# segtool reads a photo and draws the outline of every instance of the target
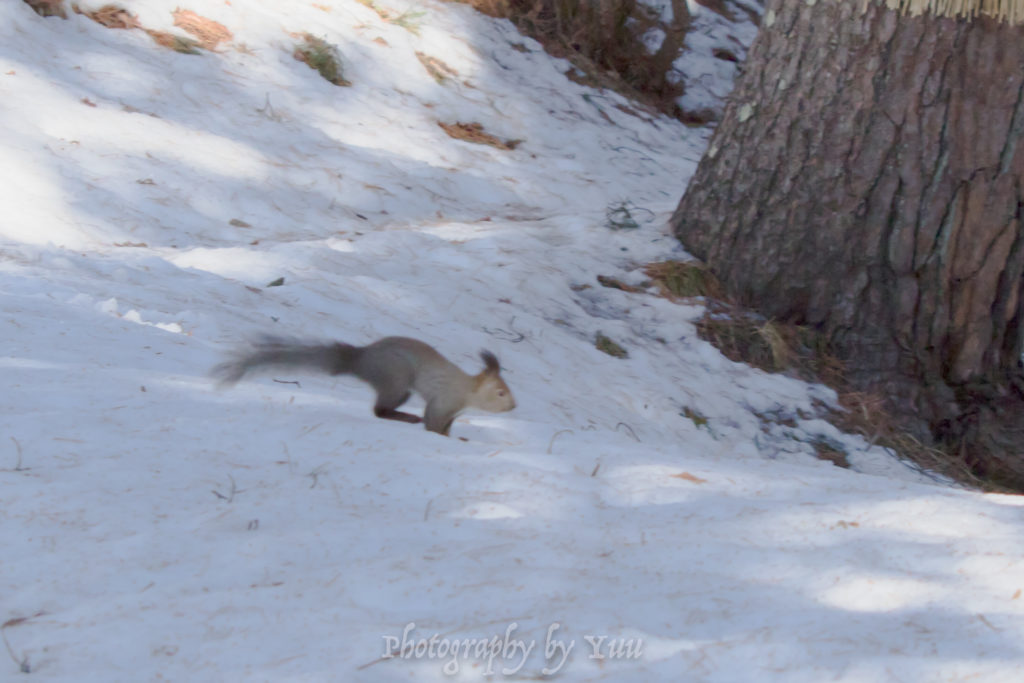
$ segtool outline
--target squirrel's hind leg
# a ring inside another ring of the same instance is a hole
[[[387,419],[417,424],[422,422],[422,418],[416,415],[406,412],[397,410],[397,408],[406,402],[411,397],[411,392],[405,392],[404,395],[396,397],[378,393],[377,401],[374,407],[374,413],[377,418]]]

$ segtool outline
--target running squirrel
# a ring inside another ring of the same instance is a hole
[[[377,392],[374,414],[379,418],[415,423],[424,422],[427,430],[448,436],[455,417],[466,408],[477,408],[490,412],[503,412],[513,410],[516,404],[511,392],[501,377],[498,359],[489,350],[480,352],[486,367],[477,375],[467,374],[426,343],[408,337],[387,337],[362,347],[341,343],[309,343],[266,336],[254,344],[252,348],[213,368],[211,374],[222,388],[232,386],[249,373],[277,368],[298,368],[336,375],[351,374],[371,385]],[[427,402],[424,418],[397,409],[409,399],[414,390]]]

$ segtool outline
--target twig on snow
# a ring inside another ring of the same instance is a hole
[[[237,488],[236,483],[232,476],[229,473],[228,477],[231,485],[227,495],[222,494],[217,490],[212,490],[212,493],[219,498],[228,502],[229,503],[233,502],[235,495],[244,492],[245,490]]]

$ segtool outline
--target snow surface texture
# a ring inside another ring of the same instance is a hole
[[[420,3],[417,35],[354,2],[287,3],[237,0],[193,7],[234,31],[234,45],[195,57],[170,52],[139,31],[109,30],[85,18],[41,19],[20,2],[0,3],[0,273],[6,386],[0,464],[0,616],[4,644],[0,680],[85,681],[369,681],[523,679],[638,681],[1019,681],[1024,670],[1024,512],[1019,499],[946,488],[816,418],[816,405],[834,400],[831,391],[729,362],[694,333],[700,307],[596,286],[599,273],[635,283],[644,262],[684,256],[664,226],[706,142],[706,132],[625,112],[620,97],[575,86],[537,44],[461,5]],[[411,425],[373,419],[371,390],[353,380],[277,375],[216,393],[205,372],[244,340],[262,332],[365,343],[392,333],[417,336],[473,372],[483,346],[497,352],[520,407],[507,414],[465,414],[447,439]],[[307,31],[339,45],[350,89],[332,86],[292,56],[293,34]],[[523,140],[513,152],[453,140],[436,122],[480,122],[494,136]],[[169,30],[178,0],[126,2],[148,28]],[[610,231],[604,209],[623,200],[650,211],[639,230]],[[848,450],[853,472],[813,458],[812,443],[823,438]],[[459,75],[437,83],[415,53],[440,59]],[[599,331],[626,347],[629,359],[615,359],[593,348]]]
[[[739,66],[735,59],[741,62],[746,58],[747,49],[756,35],[757,29],[754,19],[763,13],[763,3],[752,0],[727,0],[721,3],[722,14],[712,11],[692,0],[688,0],[692,18],[691,27],[686,36],[685,49],[674,65],[675,73],[684,87],[684,92],[677,102],[683,111],[712,113],[716,119],[720,117]]]
[[[741,62],[745,59],[747,50],[756,35],[763,7],[759,0],[707,0],[706,7],[695,0],[686,0],[690,16],[690,22],[683,50],[674,63],[669,78],[683,85],[685,92],[676,100],[682,111],[707,120],[717,120],[722,114],[726,100]],[[674,19],[671,0],[641,0],[656,12],[665,26]],[[652,28],[643,36],[645,44],[652,54],[658,49],[666,36],[662,28]]]

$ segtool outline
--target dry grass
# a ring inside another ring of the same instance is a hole
[[[706,265],[699,261],[669,261],[648,263],[642,271],[649,279],[638,285],[631,285],[613,277],[598,275],[597,280],[602,286],[636,294],[646,294],[653,286],[660,296],[679,303],[701,297],[708,301],[707,310],[697,325],[698,336],[714,344],[728,359],[748,364],[768,372],[788,372],[807,381],[821,381],[836,386],[843,384],[843,366],[820,334],[807,327],[767,320],[736,305],[725,296],[723,286]]]
[[[819,459],[830,462],[839,467],[849,469],[850,465],[845,452],[826,440],[818,439],[813,442],[815,454]]]
[[[439,59],[426,54],[422,52],[416,51],[416,56],[420,62],[436,82],[441,84],[450,78],[458,78],[458,72]]]
[[[194,39],[174,34],[168,32],[149,29],[143,29],[157,44],[183,54],[200,54],[200,44]]]
[[[337,86],[351,86],[350,82],[343,77],[340,62],[340,56],[336,48],[325,41],[308,33],[301,34],[302,42],[294,48],[293,55],[296,59],[305,63],[318,72],[327,81]]]
[[[24,0],[36,13],[43,17],[51,17],[55,16],[66,19],[67,15],[64,6],[64,0]]]
[[[474,122],[470,123],[457,122],[453,124],[438,122],[438,124],[450,137],[472,143],[488,145],[506,151],[514,150],[522,141],[513,139],[504,141],[484,131],[482,124]]]
[[[703,339],[710,342],[732,361],[745,363],[768,372],[776,372],[785,368],[784,359],[775,356],[773,349],[762,333],[763,326],[767,324],[754,315],[737,312],[724,312],[712,313],[710,309],[697,324],[698,335]]]
[[[638,285],[631,285],[611,276],[598,275],[597,280],[602,286],[638,294],[648,293],[651,288],[655,288],[659,296],[675,301],[682,301],[699,297],[720,298],[722,290],[717,278],[699,261],[671,261],[654,262],[646,265],[643,272],[649,278]]]
[[[698,261],[669,261],[649,263],[643,271],[659,289],[663,296],[668,298],[683,299],[697,297],[707,297],[718,299],[723,298],[723,290],[718,280],[704,264]]]
[[[825,383],[837,392],[841,409],[828,411],[822,416],[842,431],[862,435],[869,444],[882,446],[926,473],[934,473],[969,487],[992,492],[1021,493],[1020,478],[1012,468],[993,466],[983,469],[958,442],[950,445],[923,443],[890,407],[888,396],[852,390],[841,360],[822,333],[807,327],[766,319],[740,307],[728,299],[717,279],[699,262],[665,262],[648,265],[644,270],[668,299],[681,301],[694,296],[707,296],[708,304],[705,314],[697,323],[698,336],[716,346],[729,360],[748,364],[768,372],[784,372],[805,381]],[[813,443],[817,456],[843,467],[850,466],[845,455],[830,443],[822,441]],[[632,292],[639,290],[610,278],[598,278],[602,284]],[[1011,424],[1024,424],[1024,419],[1010,419]],[[1010,434],[1010,440],[1021,438]]]
[[[107,28],[116,29],[134,29],[142,27],[136,15],[131,14],[128,10],[113,4],[107,4],[95,10],[83,10],[77,5],[72,6],[74,11]]]
[[[107,4],[95,10],[84,10],[77,5],[72,6],[73,11],[83,15],[107,28],[127,30],[140,29],[150,35],[157,44],[184,54],[199,54],[200,43],[190,38],[163,31],[148,29],[142,26],[137,16],[122,7],[112,4]]]
[[[825,383],[837,391],[841,410],[831,410],[824,417],[842,431],[861,435],[871,444],[889,449],[924,472],[932,472],[970,487],[988,491],[1013,492],[1013,488],[1003,485],[997,474],[981,477],[966,459],[952,450],[926,444],[912,434],[891,411],[885,396],[851,390],[845,376],[842,362],[833,354],[822,336],[804,327],[768,321],[729,304],[714,302],[697,326],[699,335],[716,346],[726,357],[771,372],[786,372],[806,381]],[[845,456],[827,442],[814,442],[818,457],[848,468]]]
[[[885,447],[924,470],[934,472],[965,485],[985,491],[1011,493],[1020,491],[999,484],[991,478],[979,477],[970,464],[953,452],[925,444],[901,427],[899,423],[887,406],[886,397],[876,394],[848,390],[839,392],[839,402],[844,410],[833,412],[829,417],[830,421],[841,430],[862,435],[870,444]]]
[[[636,286],[627,284],[616,278],[602,275],[598,275],[597,278],[598,283],[605,287],[619,290],[631,293],[645,293],[646,291],[645,287],[641,286]]]
[[[850,390],[842,363],[831,351],[820,335],[804,327],[768,321],[728,304],[714,302],[698,325],[698,333],[733,361],[745,363],[769,372],[786,372],[807,381],[824,383],[837,391],[841,410],[830,410],[824,417],[841,431],[862,435],[870,445],[878,445],[888,449],[925,472],[932,472],[970,487],[988,491],[1013,492],[1012,488],[1002,485],[996,476],[980,477],[965,459],[955,452],[923,443],[902,425],[890,409],[885,396]],[[815,441],[816,456],[842,467],[849,467],[846,455],[827,442]]]
[[[210,19],[201,16],[189,10],[176,9],[173,13],[174,25],[194,36],[199,47],[213,52],[221,43],[229,41],[233,38],[233,34],[223,25]]]
[[[768,372],[788,372],[805,381],[820,381],[833,386],[844,385],[842,363],[832,352],[823,336],[807,327],[767,320],[730,304],[712,302],[704,316],[697,324],[698,336],[715,345],[730,360],[748,364]]]
[[[841,362],[831,350],[821,335],[805,327],[769,321],[727,303],[713,302],[697,325],[699,336],[715,345],[730,360],[748,364],[768,372],[786,372],[806,381],[824,383],[837,391],[841,410],[831,410],[824,417],[842,431],[862,435],[870,445],[878,445],[888,449],[925,472],[932,472],[969,487],[996,492],[1014,492],[1015,488],[1003,484],[998,471],[981,477],[969,461],[954,450],[924,443],[904,426],[890,408],[885,396],[850,390]],[[814,442],[817,456],[843,467],[849,466],[845,455],[826,442]]]

